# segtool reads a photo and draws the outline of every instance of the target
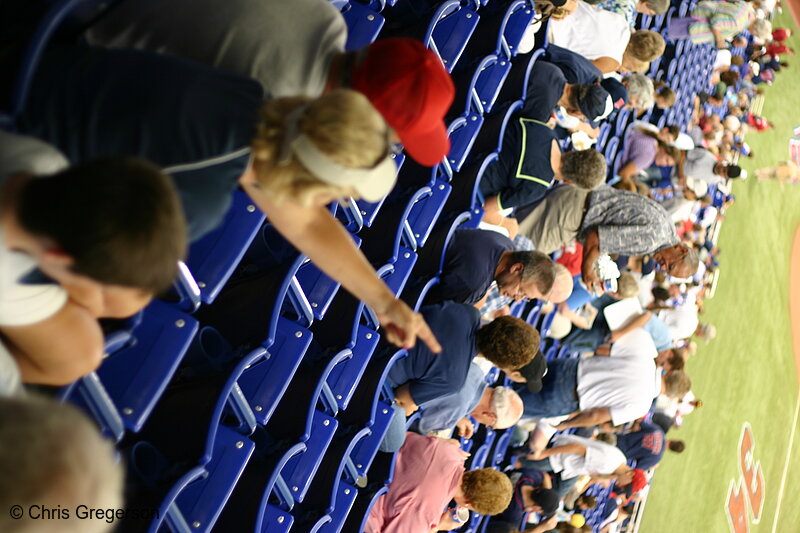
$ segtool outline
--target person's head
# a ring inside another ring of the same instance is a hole
[[[35,259],[43,271],[63,283],[81,276],[103,285],[137,289],[148,296],[168,289],[178,273],[178,261],[185,257],[187,245],[186,225],[181,205],[172,180],[151,164],[130,157],[113,157],[84,162],[53,175],[40,177],[21,174],[12,177],[6,188],[3,200],[2,223],[7,246],[26,252]]]
[[[597,500],[594,496],[586,494],[582,494],[578,499],[576,503],[578,509],[583,510],[588,510],[596,508],[597,504]]]
[[[674,125],[667,125],[660,130],[658,134],[659,139],[663,142],[669,144],[675,143],[680,135],[680,130],[678,126]]]
[[[688,278],[694,275],[697,271],[699,264],[699,257],[697,251],[683,243],[680,243],[675,245],[665,248],[653,254],[653,258],[664,272],[676,278]]]
[[[743,65],[745,60],[742,56],[733,56],[731,59],[731,65],[734,66],[741,66]]]
[[[552,290],[555,277],[554,263],[546,254],[536,251],[511,251],[503,255],[495,275],[495,279],[500,294],[519,301],[525,298],[537,299],[546,297]]]
[[[724,178],[733,179],[738,178],[742,175],[741,171],[741,167],[737,165],[729,164],[725,162],[719,162],[714,165],[713,170],[715,174]]]
[[[554,267],[555,269],[555,278],[552,290],[547,300],[553,303],[561,303],[567,300],[573,291],[574,281],[572,276],[567,268],[563,265],[557,262]]]
[[[562,156],[561,171],[564,180],[568,181],[583,189],[594,189],[604,183],[606,177],[607,169],[605,157],[599,152],[592,148],[584,150],[575,150],[568,152]]]
[[[637,30],[632,33],[624,54],[629,55],[641,61],[650,62],[662,56],[666,46],[665,39],[657,32],[649,30]]]
[[[478,330],[476,334],[476,344],[479,354],[501,369],[509,372],[517,370],[528,364],[538,352],[541,339],[538,331],[529,324],[517,317],[503,316],[495,319]]]
[[[608,444],[612,446],[616,446],[617,442],[617,435],[612,432],[598,432],[594,437],[595,440]]]
[[[650,67],[650,63],[639,59],[630,55],[624,55],[620,66],[617,70],[620,74],[640,73],[642,74],[648,71]]]
[[[747,45],[747,39],[744,37],[740,35],[735,37],[732,42],[733,46],[737,48],[745,48]],[[740,56],[732,56],[735,57],[742,57]]]
[[[771,22],[765,19],[756,19],[749,25],[749,31],[753,36],[762,41],[768,40],[771,36],[772,30],[772,26]]]
[[[634,494],[643,489],[647,484],[647,478],[643,469],[639,468],[635,468],[628,473],[624,478],[620,477],[617,481],[617,485],[624,487],[631,486],[631,493]]]
[[[628,91],[629,103],[630,106],[637,109],[644,109],[652,106],[654,95],[654,87],[652,81],[641,73],[633,73],[623,79],[623,83],[626,87]]]
[[[425,166],[432,166],[440,162],[449,150],[449,140],[443,119],[454,99],[455,91],[451,78],[438,56],[418,40],[409,38],[389,38],[376,41],[359,51],[345,55],[347,63],[341,71],[338,87],[351,88],[365,95],[399,137],[407,153],[415,160]]]
[[[290,200],[304,206],[322,206],[335,199],[350,196],[376,202],[390,191],[395,182],[396,168],[391,158],[391,129],[363,94],[350,90],[340,89],[325,94],[314,101],[300,96],[269,101],[262,109],[262,120],[252,144],[256,179],[261,188],[267,190],[278,204]]]
[[[567,113],[578,118],[587,120],[597,122],[607,117],[614,109],[610,94],[600,85],[576,84],[566,86],[567,95],[565,108]]]
[[[664,109],[673,106],[676,102],[677,99],[675,91],[665,84],[663,84],[656,89],[654,95],[654,100],[657,107]]]
[[[461,482],[453,498],[458,505],[477,512],[483,515],[495,515],[504,511],[508,506],[512,497],[513,487],[508,477],[500,471],[488,468],[464,471]]]
[[[707,343],[716,338],[717,332],[716,327],[710,323],[700,322],[696,329],[695,335],[700,338],[706,341]]]
[[[621,299],[633,298],[639,295],[639,286],[636,278],[631,272],[622,272],[617,281],[618,289],[617,287],[616,295]]]
[[[0,504],[5,510],[16,504],[26,510],[34,504],[50,508],[74,509],[77,505],[85,505],[91,508],[114,509],[122,507],[122,469],[115,459],[112,445],[99,434],[95,425],[74,407],[33,396],[0,399],[0,468],[3,473],[0,483]],[[9,519],[9,512],[0,513],[0,531],[7,533],[98,533],[110,531],[115,526],[103,520],[79,519],[71,513],[70,520],[32,520],[26,512],[20,520]]]
[[[735,86],[739,79],[740,75],[738,71],[728,70],[720,73],[720,81],[728,86]]]
[[[667,446],[670,451],[677,453],[682,453],[685,449],[685,445],[684,441],[680,440],[673,440],[669,439],[671,440],[667,440]]]
[[[551,18],[555,20],[562,20],[575,12],[578,6],[578,0],[535,0],[535,12],[543,18],[541,19]]]
[[[691,380],[685,372],[681,370],[674,370],[664,376],[664,394],[669,397],[677,399],[683,398],[691,389]]]
[[[665,360],[661,366],[665,372],[669,373],[676,370],[683,370],[685,367],[685,359],[679,353],[671,352],[671,355]]]
[[[652,16],[666,13],[669,6],[669,0],[639,0],[636,4],[636,12]]]
[[[470,414],[478,422],[494,429],[505,429],[510,427],[517,423],[521,417],[523,412],[523,404],[521,399],[517,393],[511,389],[503,386],[496,387],[486,387],[480,401]]]
[[[554,490],[540,487],[533,490],[531,494],[531,501],[532,505],[525,505],[525,511],[536,512],[546,517],[555,514],[558,509],[560,499],[558,493]]]

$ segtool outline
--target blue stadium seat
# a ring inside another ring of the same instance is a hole
[[[610,168],[613,164],[614,160],[616,156],[620,141],[618,137],[612,137],[606,145],[604,152],[607,164]]]
[[[448,136],[450,140],[450,150],[446,158],[450,170],[449,174],[460,171],[470,153],[477,138],[484,121],[482,114],[470,112],[455,119],[448,127]]]
[[[106,435],[116,440],[122,438],[120,422],[125,430],[135,432],[140,430],[171,379],[198,329],[197,320],[160,301],[154,301],[143,311],[141,321],[132,334],[132,340],[105,360],[97,371],[82,378],[62,391],[59,397],[77,404],[93,415]]]
[[[481,115],[486,112],[490,112],[511,69],[511,61],[504,57],[492,54],[483,58],[475,69],[472,81],[470,85],[470,100],[471,108],[477,113]]]
[[[263,214],[243,191],[237,189],[234,193],[232,204],[220,226],[190,246],[187,265],[200,290],[200,297],[203,303],[212,303],[236,268],[266,219]]]
[[[348,36],[345,49],[349,51],[361,49],[375,41],[385,22],[384,17],[368,6],[356,1],[351,1],[333,0],[333,5],[337,7],[341,12],[344,18],[348,28]]]
[[[460,0],[447,0],[438,7],[431,20],[425,35],[423,42],[440,57],[447,71],[450,72],[454,69],[479,21],[479,17],[470,7],[461,4]]]

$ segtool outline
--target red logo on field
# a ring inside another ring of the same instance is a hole
[[[759,523],[762,514],[765,495],[765,482],[760,463],[754,459],[754,442],[751,428],[748,423],[744,423],[739,443],[738,461],[740,473],[740,477],[738,481],[731,480],[728,493],[726,509],[732,533],[749,533],[750,522]]]

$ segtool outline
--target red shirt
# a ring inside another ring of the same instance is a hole
[[[787,29],[783,28],[778,28],[773,30],[772,35],[772,39],[777,42],[780,42],[785,40],[788,38]]]
[[[766,54],[774,57],[788,52],[789,48],[783,44],[772,43],[766,46]]]

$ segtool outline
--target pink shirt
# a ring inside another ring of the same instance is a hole
[[[398,453],[396,461],[394,479],[389,486],[389,492],[376,502],[367,520],[366,533],[427,533],[438,524],[445,507],[452,498],[461,481],[464,470],[463,457],[459,448],[442,440],[413,433],[407,433],[406,441]]]

